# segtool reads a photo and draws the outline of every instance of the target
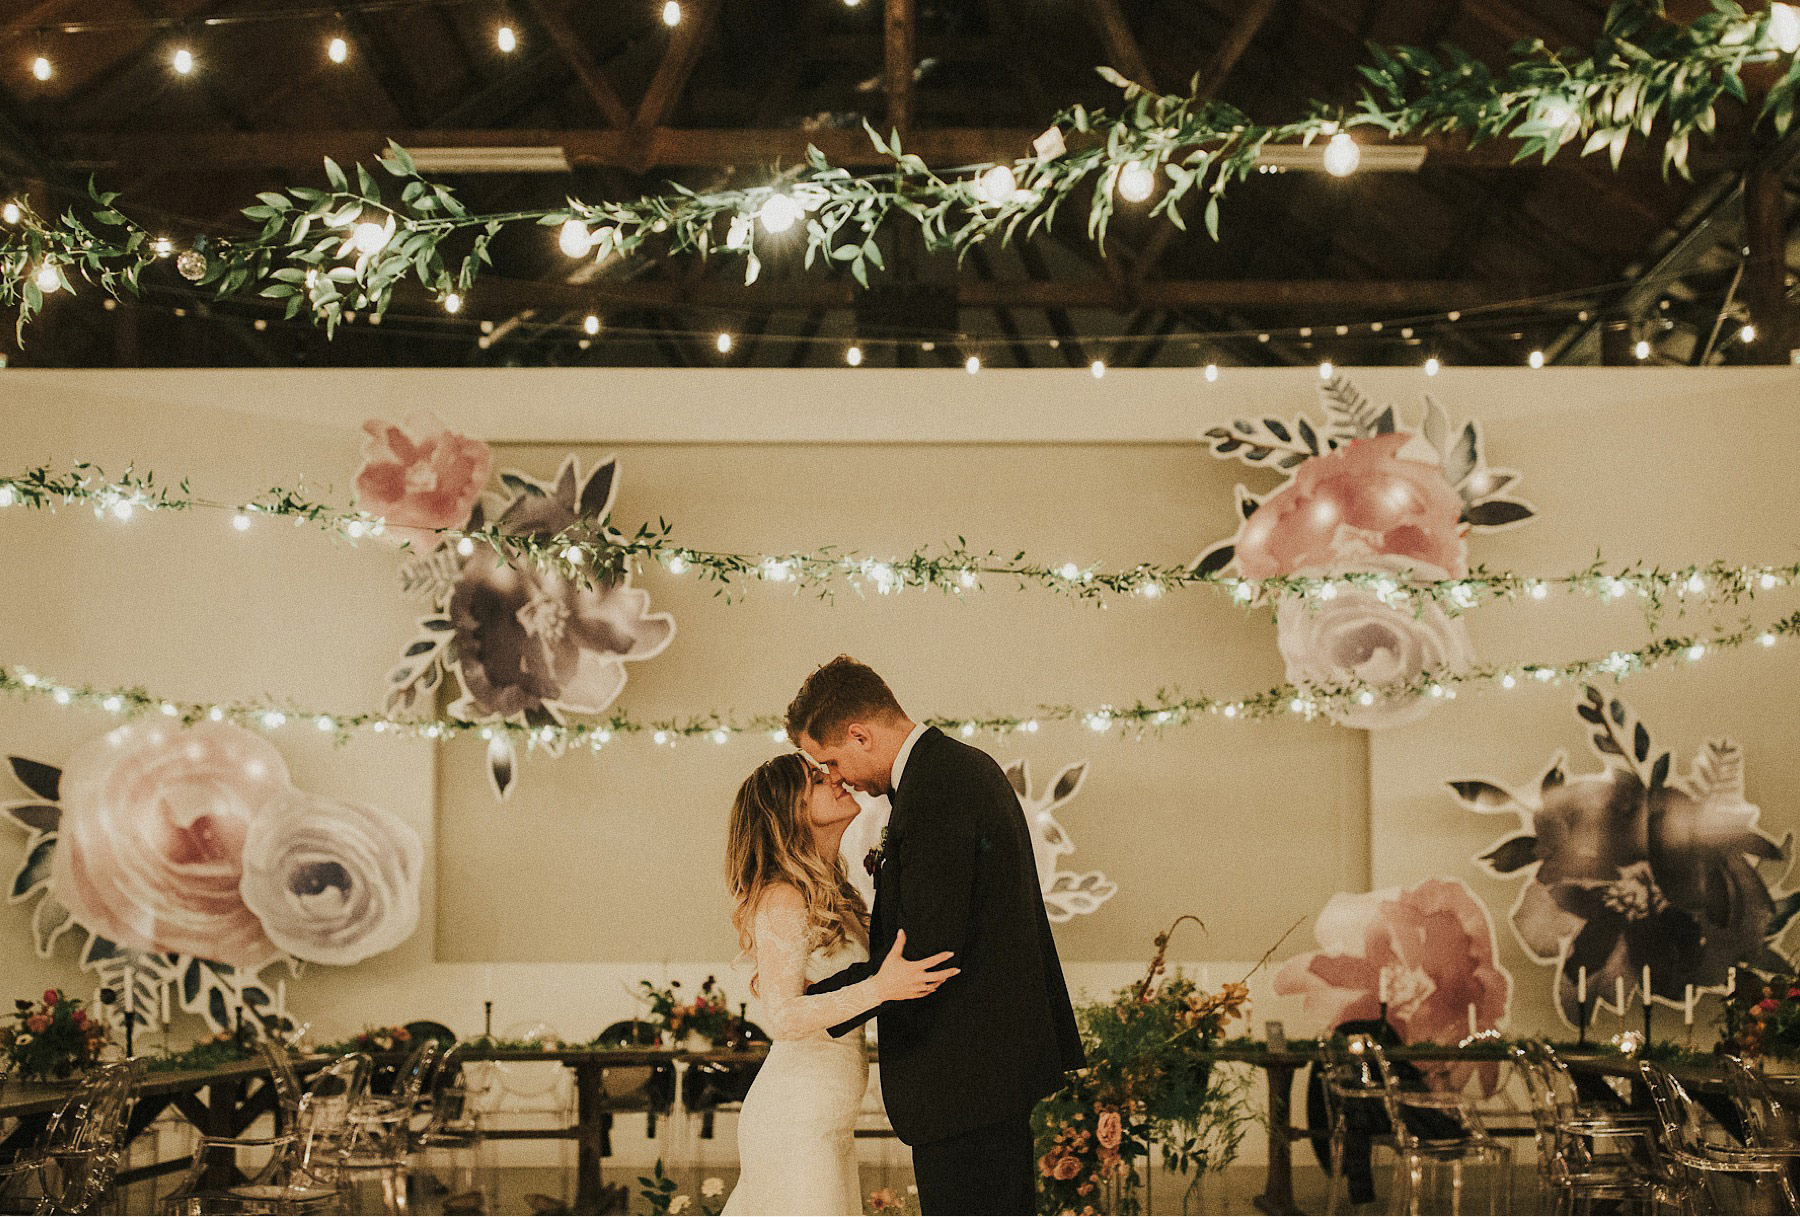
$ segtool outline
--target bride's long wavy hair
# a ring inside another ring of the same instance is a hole
[[[757,768],[741,785],[734,800],[727,843],[726,878],[734,903],[732,918],[743,951],[754,952],[754,923],[757,901],[772,883],[787,883],[801,891],[817,948],[828,949],[847,940],[868,943],[867,909],[839,857],[821,858],[815,846],[806,802],[814,782],[824,780],[814,765],[798,752],[776,756]]]

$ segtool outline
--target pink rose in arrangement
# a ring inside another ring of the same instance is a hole
[[[1102,1146],[1108,1149],[1116,1149],[1122,1141],[1122,1120],[1119,1111],[1108,1108],[1099,1114],[1097,1129],[1097,1139]]]
[[[1321,950],[1287,960],[1274,979],[1276,994],[1302,997],[1307,1014],[1325,1031],[1349,1021],[1378,1019],[1384,973],[1389,1000],[1387,1019],[1405,1041],[1453,1043],[1468,1033],[1468,1008],[1474,1004],[1478,1027],[1491,1030],[1503,1020],[1509,1007],[1512,981],[1497,965],[1493,926],[1486,909],[1463,881],[1435,877],[1406,889],[1333,895],[1314,925]]]
[[[441,542],[433,530],[460,527],[466,523],[486,484],[491,470],[491,452],[486,442],[449,431],[435,416],[421,413],[398,425],[375,419],[365,421],[364,461],[355,478],[360,509],[386,520],[386,535],[397,542],[409,540],[416,549],[432,549]]]
[[[1257,580],[1312,569],[1351,570],[1358,555],[1388,555],[1462,576],[1466,571],[1462,499],[1437,465],[1400,457],[1399,452],[1413,437],[1398,432],[1356,440],[1298,464],[1289,482],[1261,503],[1242,524],[1234,544],[1236,562],[1243,576]]]
[[[263,806],[288,789],[288,771],[278,751],[259,735],[229,724],[204,723],[182,730],[149,722],[121,726],[78,750],[63,771],[59,839],[52,863],[51,893],[83,925],[121,946],[204,958],[237,966],[259,966],[277,953],[256,916],[239,892],[244,843],[252,820]]]

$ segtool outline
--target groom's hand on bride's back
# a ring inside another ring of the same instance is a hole
[[[906,932],[900,929],[892,947],[884,959],[876,976],[876,990],[882,1002],[910,1000],[929,996],[943,983],[960,972],[959,968],[943,966],[953,957],[953,952],[945,951],[917,960],[907,960],[904,955]]]

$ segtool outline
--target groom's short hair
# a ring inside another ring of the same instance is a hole
[[[785,726],[789,739],[797,745],[804,735],[822,744],[835,742],[851,722],[879,722],[904,718],[904,712],[888,685],[871,667],[843,653],[822,665],[806,678],[787,710]]]

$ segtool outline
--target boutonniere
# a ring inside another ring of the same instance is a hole
[[[866,853],[864,860],[865,870],[872,876],[876,875],[884,858],[888,837],[888,826],[884,824],[877,844]]]

